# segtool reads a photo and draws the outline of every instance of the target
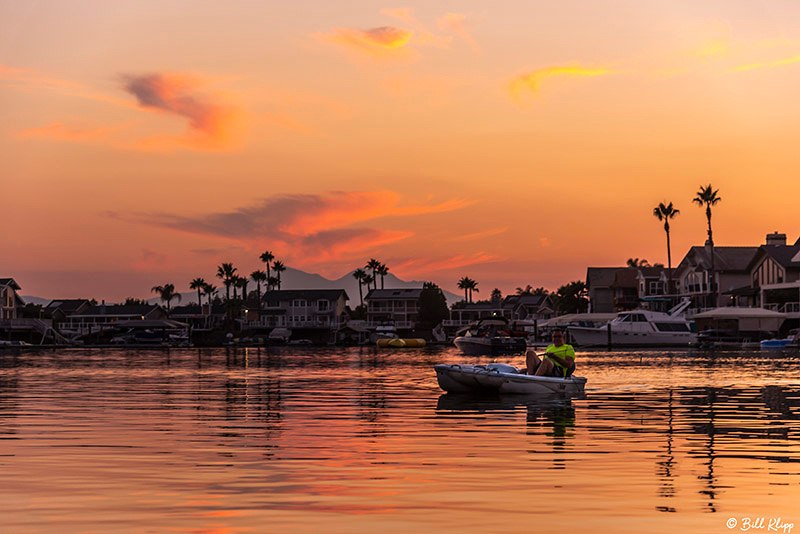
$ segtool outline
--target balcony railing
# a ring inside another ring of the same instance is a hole
[[[782,313],[800,313],[800,302],[789,302],[785,303],[772,303],[764,304],[762,308]]]

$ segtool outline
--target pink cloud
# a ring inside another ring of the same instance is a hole
[[[337,28],[328,33],[312,35],[318,40],[344,48],[357,54],[375,59],[393,59],[408,58],[408,45],[414,36],[414,31],[390,26],[382,26],[366,30],[347,28]]]

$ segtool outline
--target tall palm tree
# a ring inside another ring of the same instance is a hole
[[[268,278],[267,274],[263,271],[257,270],[252,272],[250,276],[252,280],[257,283],[257,294],[259,306],[260,309],[261,303],[261,283],[266,282]]]
[[[468,302],[468,295],[469,283],[470,279],[467,277],[462,277],[458,282],[457,286],[459,289],[463,289],[465,292],[465,296],[464,303]]]
[[[218,268],[216,276],[222,280],[225,286],[226,290],[226,301],[230,301],[230,288],[233,283],[234,276],[236,276],[237,268],[233,267],[232,263],[222,263]]]
[[[377,275],[381,276],[381,289],[384,289],[384,277],[389,273],[389,269],[387,265],[386,265],[382,263],[381,264],[376,271]]]
[[[268,280],[271,275],[270,262],[274,261],[274,256],[272,252],[267,250],[263,253],[260,256],[261,261],[265,263],[266,267],[266,274]]]
[[[663,221],[667,239],[668,265],[668,287],[667,294],[672,295],[672,282],[671,259],[670,230],[670,226],[669,221],[679,214],[680,210],[674,208],[672,201],[668,204],[660,203],[654,209],[653,214],[659,221]]]
[[[705,206],[708,228],[707,227],[708,241],[710,246],[711,264],[711,276],[710,280],[711,298],[712,305],[716,307],[716,285],[714,247],[711,222],[711,215],[712,217],[711,207],[715,205],[722,200],[718,195],[719,190],[713,190],[711,183],[704,187],[700,184],[700,188],[692,202],[698,204],[701,208]]]
[[[479,289],[477,288],[478,282],[474,280],[470,279],[468,288],[469,290],[469,301],[473,303],[473,291],[475,292],[479,292]]]
[[[240,276],[238,279],[238,285],[241,287],[242,291],[242,299],[243,303],[246,303],[247,299],[247,288],[249,280],[250,279],[246,276]]]
[[[181,295],[175,292],[175,286],[172,284],[166,284],[162,286],[156,286],[152,287],[151,291],[158,294],[161,300],[166,303],[167,307],[167,312],[170,313],[170,304],[172,300],[177,299],[179,302],[181,299]]]
[[[272,266],[272,269],[276,272],[277,276],[277,282],[278,290],[282,289],[281,288],[281,273],[285,271],[286,269],[285,265],[280,261],[275,261]]]
[[[365,277],[367,273],[362,269],[360,268],[353,271],[352,275],[358,282],[359,289],[360,305],[363,306],[363,292],[362,285]]]
[[[375,280],[373,275],[366,273],[363,279],[365,285],[369,290],[369,287]]]
[[[206,284],[205,280],[202,278],[194,278],[190,283],[190,289],[194,289],[197,290],[198,296],[198,304],[201,308],[202,305],[201,296],[201,291]]]
[[[212,305],[212,300],[213,296],[217,293],[218,288],[212,284],[206,283],[203,288],[203,293],[207,296],[208,300],[209,310],[209,314],[211,313]]]
[[[381,262],[373,258],[371,258],[366,264],[365,268],[372,270],[372,279],[374,283],[374,289],[377,289],[377,284],[378,270],[381,266]]]
[[[237,274],[238,275],[234,275],[231,279],[231,286],[233,289],[233,301],[238,300],[238,289],[240,285],[240,283],[241,277]]]

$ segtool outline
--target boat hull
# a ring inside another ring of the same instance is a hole
[[[524,338],[502,337],[484,337],[462,336],[455,338],[454,343],[457,348],[465,354],[491,354],[514,353],[524,352],[528,347]]]
[[[462,393],[475,392],[522,395],[563,396],[581,395],[584,391],[586,378],[573,376],[568,378],[543,377],[519,374],[514,367],[503,364],[475,365],[440,364],[434,366],[436,371],[438,384],[444,390],[450,393]]]
[[[675,347],[696,345],[699,336],[693,332],[655,332],[621,331],[612,329],[611,338],[611,346],[628,347]],[[571,327],[567,328],[573,344],[581,346],[608,346],[608,331],[606,327],[595,328],[585,327]]]

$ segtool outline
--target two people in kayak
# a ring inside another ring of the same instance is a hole
[[[564,343],[564,334],[561,330],[557,329],[552,332],[552,344],[547,347],[541,359],[534,350],[529,350],[526,354],[526,365],[525,374],[531,375],[564,378],[569,377],[575,369],[575,353],[572,346]]]

